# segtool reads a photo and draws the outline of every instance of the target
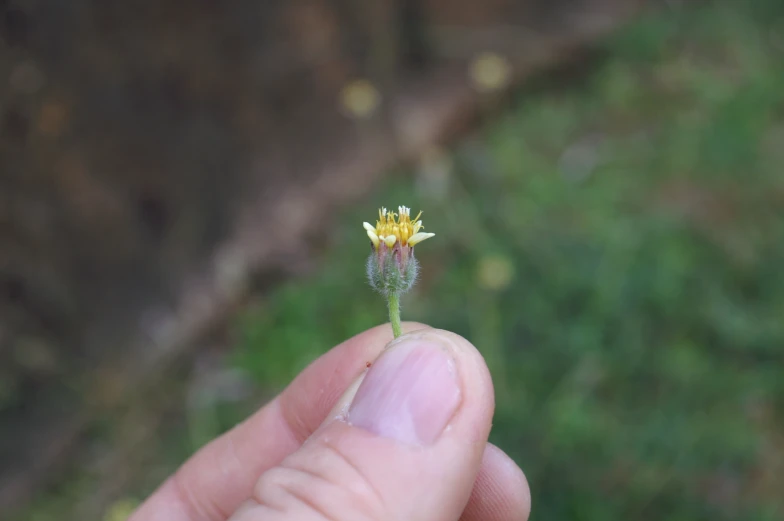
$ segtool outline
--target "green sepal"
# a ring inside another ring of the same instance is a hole
[[[371,253],[366,262],[366,270],[369,283],[378,292],[387,297],[391,294],[402,295],[412,288],[418,276],[419,266],[411,251],[404,266],[400,266],[394,254],[390,251],[381,257],[378,252]]]

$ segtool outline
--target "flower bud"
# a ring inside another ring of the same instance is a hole
[[[397,241],[391,249],[384,242],[369,255],[366,266],[369,283],[375,290],[386,296],[390,294],[401,294],[406,292],[415,284],[418,274],[418,263],[414,256],[413,248],[409,246],[403,246]]]

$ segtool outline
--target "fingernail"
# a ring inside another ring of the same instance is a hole
[[[412,444],[431,444],[438,438],[456,411],[461,399],[460,386],[454,360],[445,347],[437,342],[419,338],[413,338],[400,341],[389,348],[371,367],[360,386],[349,410],[348,422],[381,436]]]

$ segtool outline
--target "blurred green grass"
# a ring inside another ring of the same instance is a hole
[[[784,513],[781,491],[784,466],[784,174],[784,10],[779,2],[714,2],[681,11],[649,14],[606,42],[606,59],[585,79],[566,89],[541,89],[513,102],[510,110],[448,154],[401,173],[362,204],[344,213],[329,234],[330,244],[317,270],[274,291],[238,322],[241,341],[233,361],[267,389],[281,388],[311,360],[346,338],[386,320],[384,302],[365,284],[363,264],[369,247],[360,223],[372,219],[378,207],[402,204],[424,210],[424,223],[437,236],[416,249],[423,268],[421,283],[403,301],[403,317],[460,333],[475,343],[486,357],[496,383],[498,406],[491,440],[511,454],[526,471],[533,494],[534,520],[671,519],[779,520]]]

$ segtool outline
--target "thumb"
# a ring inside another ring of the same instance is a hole
[[[476,349],[463,338],[445,331],[429,329],[405,335],[389,345],[359,382],[352,386],[326,421],[296,452],[285,458],[279,466],[264,473],[255,487],[253,499],[245,503],[230,519],[246,521],[279,520],[457,521],[467,503],[479,468],[489,432],[494,406],[492,383],[484,361]]]

